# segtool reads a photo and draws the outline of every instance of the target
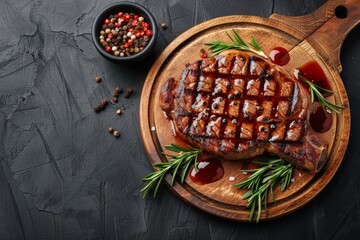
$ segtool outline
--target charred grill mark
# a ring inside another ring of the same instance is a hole
[[[202,75],[206,77],[207,76],[211,77],[213,78],[212,83],[210,89],[211,89],[210,93],[209,106],[210,110],[214,102],[214,98],[210,95],[214,92],[214,90],[216,83],[216,74],[206,74],[205,72],[201,72]],[[208,132],[207,130],[210,123],[210,121],[215,121],[216,119],[216,115],[210,115],[212,116],[208,118],[207,118],[205,122],[205,135],[208,136]],[[214,68],[212,72],[216,73],[218,72],[216,67],[217,65],[217,60],[216,60],[211,64],[213,64],[213,68]],[[203,60],[202,63],[203,66],[205,60]],[[209,113],[211,114],[211,112]]]
[[[296,121],[298,116],[290,120],[299,99],[299,90],[297,84],[288,80],[282,74],[270,69],[270,65],[260,58],[253,56],[246,58],[234,56],[230,59],[219,60],[213,59],[200,60],[193,64],[188,65],[182,74],[181,81],[177,93],[179,99],[187,96],[191,101],[192,110],[188,111],[181,105],[185,102],[178,99],[176,116],[181,117],[184,122],[188,121],[188,128],[195,128],[187,134],[191,137],[198,140],[205,139],[214,139],[202,144],[213,144],[215,140],[221,148],[229,150],[230,146],[236,151],[268,142],[280,145],[284,151],[286,143],[300,144],[305,130],[306,120]],[[294,130],[299,137],[295,138],[288,137],[293,128],[290,127],[291,121],[297,126]],[[243,81],[243,93],[238,92],[239,86],[233,88],[235,80]],[[264,109],[262,104],[266,101],[273,102],[269,110]],[[278,129],[280,138],[270,140]],[[260,119],[265,110],[270,113]],[[235,65],[236,60],[240,60],[242,65]],[[282,105],[285,101],[289,106]],[[285,90],[281,91],[284,83]],[[239,107],[238,112],[234,106]]]
[[[226,90],[225,94],[227,97],[225,98],[224,115],[229,116],[229,101],[228,97],[231,87],[231,82],[233,82],[233,79],[231,75],[229,75],[226,82],[225,81],[226,86]],[[224,117],[220,128],[220,137],[223,138],[228,134],[225,134],[225,128],[226,128],[228,124],[227,122],[227,118]],[[235,60],[235,56],[230,59],[230,64],[229,64],[228,69],[225,70],[230,74],[230,73],[233,68]],[[234,135],[236,134],[235,132]],[[233,135],[232,133],[231,135]]]
[[[290,94],[289,101],[289,105],[286,115],[288,117],[290,116],[293,111],[294,113],[294,108],[296,104],[297,99],[297,95],[298,91],[297,86],[295,83],[294,86],[292,89],[291,96]]]
[[[260,116],[263,110],[264,109],[260,106],[263,104],[264,98],[263,99],[264,93],[264,88],[265,80],[266,80],[268,76],[267,72],[267,68],[266,70],[266,74],[267,76],[263,79],[261,79],[261,75],[259,78],[260,82],[259,92],[259,96],[261,96],[258,101],[257,103],[256,112],[256,117],[257,119],[259,115]],[[258,131],[255,131],[256,138],[258,138],[258,135],[262,135],[263,137],[260,139],[265,141],[268,140],[268,135],[269,130],[265,130],[267,131],[266,133],[267,137],[264,136],[264,134],[258,134]],[[265,128],[262,126],[261,126],[261,128]],[[262,131],[261,129],[259,130]]]
[[[294,84],[292,95],[290,96],[289,103],[290,104],[288,112],[288,116],[295,111],[295,107],[299,99],[298,98],[299,91],[298,86],[297,84]]]
[[[186,94],[192,95],[192,99],[191,106],[194,104],[195,98],[193,92],[194,91],[188,91],[186,90],[185,81],[186,79],[190,74],[195,76],[196,77],[195,81],[195,85],[193,89],[197,89],[198,81],[199,83],[199,78],[201,71],[199,71],[199,67],[201,63],[201,59],[200,61],[198,61],[193,64],[189,64],[183,72],[181,80],[180,89],[178,96],[179,99],[182,99],[181,93]],[[183,129],[183,133],[185,133],[186,134],[191,127],[194,119],[192,112],[188,111],[189,115],[189,117],[188,126]],[[178,103],[177,110],[182,109],[181,103],[183,103],[183,101],[178,101]]]

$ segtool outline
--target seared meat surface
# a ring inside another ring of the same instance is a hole
[[[297,80],[284,73],[281,69],[260,58],[241,52],[234,51],[214,58],[209,58],[187,65],[178,81],[172,78],[166,81],[160,93],[160,101],[161,107],[173,121],[177,134],[192,144],[210,153],[232,160],[248,159],[260,155],[266,151],[277,155],[301,168],[306,169],[313,173],[318,172],[325,162],[327,155],[327,144],[316,136],[313,132],[308,131],[309,104],[309,94]]]

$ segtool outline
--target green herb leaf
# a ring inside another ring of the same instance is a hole
[[[324,110],[325,112],[327,108],[337,113],[341,113],[339,111],[339,109],[345,109],[345,107],[341,105],[337,105],[328,101],[322,94],[321,91],[323,92],[332,93],[332,91],[328,89],[323,88],[314,83],[307,79],[303,76],[299,74],[298,73],[298,78],[302,81],[309,86],[310,94],[312,104],[314,101],[314,96],[316,96]]]
[[[294,167],[290,164],[279,158],[267,161],[252,161],[252,162],[261,166],[261,167],[257,169],[247,170],[240,170],[243,172],[253,172],[253,174],[248,177],[244,181],[237,183],[234,185],[240,189],[248,189],[248,191],[243,195],[242,199],[248,199],[247,207],[250,207],[249,221],[253,220],[255,214],[255,210],[257,211],[256,218],[257,223],[260,219],[263,208],[267,217],[267,207],[268,195],[270,195],[275,202],[275,198],[273,190],[277,185],[281,183],[281,191],[284,191],[290,185]]]
[[[175,144],[165,145],[165,147],[167,150],[178,153],[178,155],[174,155],[162,153],[163,155],[171,157],[171,158],[168,162],[164,162],[153,164],[153,166],[157,171],[151,173],[144,177],[143,180],[144,182],[148,182],[147,185],[140,191],[143,193],[143,197],[146,197],[151,188],[152,189],[154,185],[155,187],[154,191],[152,196],[156,197],[159,186],[166,174],[171,172],[172,176],[171,185],[173,185],[175,181],[175,177],[181,168],[181,183],[183,183],[185,179],[186,174],[191,164],[195,164],[194,165],[195,170],[197,170],[197,162],[198,156],[202,153],[202,149],[198,149],[188,146],[190,149],[179,146]]]
[[[213,41],[205,43],[205,45],[209,46],[209,48],[212,53],[212,57],[217,55],[222,52],[226,50],[232,49],[239,50],[243,50],[252,52],[266,59],[267,59],[267,57],[263,51],[260,45],[252,35],[252,43],[248,43],[254,48],[250,48],[234,29],[232,29],[233,34],[233,38],[229,33],[225,32],[228,37],[232,42],[233,43],[228,43],[221,41]]]
[[[252,42],[250,43],[249,44],[259,51],[263,51],[261,47],[255,38],[252,36],[251,38]]]
[[[232,29],[234,36],[236,40],[235,42],[236,44],[237,45],[244,49],[245,50],[249,50],[249,47],[248,46],[241,38],[236,32],[234,29]]]

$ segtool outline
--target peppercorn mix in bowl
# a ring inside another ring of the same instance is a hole
[[[155,46],[157,34],[157,28],[155,20],[151,13],[142,6],[136,3],[128,2],[123,2],[110,5],[100,12],[94,21],[92,29],[92,37],[94,45],[101,55],[110,60],[116,62],[134,62],[143,59],[148,56]]]

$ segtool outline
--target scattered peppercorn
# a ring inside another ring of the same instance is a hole
[[[115,91],[121,94],[122,92],[123,94],[123,89],[121,87],[117,87],[116,86]]]
[[[124,90],[120,87],[116,87],[113,93],[113,97],[119,97],[120,95],[123,91]]]
[[[104,23],[100,32],[99,41],[103,46],[105,50],[115,56],[120,57],[124,57],[133,55],[143,50],[147,45],[149,41],[153,35],[150,24],[145,21],[144,17],[137,15],[134,13],[128,13],[120,12],[118,13],[109,15],[107,19],[105,19]]]
[[[125,93],[125,97],[128,98],[132,95],[134,91],[133,90],[132,88],[127,88]]]
[[[108,101],[106,98],[104,99],[103,99],[101,103],[103,104],[101,105],[107,106],[109,102]]]
[[[105,108],[108,104],[109,103],[107,99],[106,98],[102,100],[101,103],[95,106],[94,109],[95,112],[99,112],[100,110],[104,110]]]
[[[98,83],[102,81],[102,78],[100,76],[96,76],[95,79],[97,83],[98,81]]]
[[[164,21],[161,25],[162,29],[166,29],[167,27],[167,23],[165,22]]]
[[[102,110],[106,107],[102,104],[99,104],[98,106],[100,110]]]
[[[99,106],[95,106],[94,109],[95,112],[99,112],[100,111],[100,107]]]
[[[117,115],[121,115],[122,114],[122,110],[120,109],[119,108],[116,112]]]
[[[113,133],[113,134],[115,137],[119,137],[120,135],[119,131],[115,130]]]
[[[113,131],[115,130],[111,127],[107,129],[109,130],[108,131],[111,133],[115,132]]]

